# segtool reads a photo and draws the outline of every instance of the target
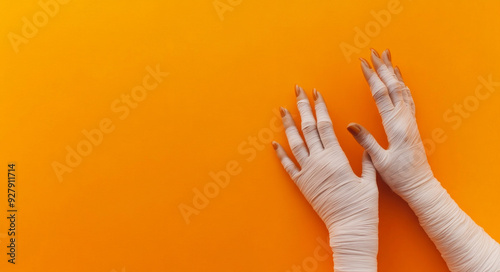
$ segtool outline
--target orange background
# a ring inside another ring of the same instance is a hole
[[[30,21],[43,8],[34,0],[0,3],[0,127],[0,170],[7,172],[7,162],[17,162],[17,265],[7,263],[6,182],[1,190],[2,207],[0,223],[0,270],[9,271],[286,271],[312,257],[320,239],[328,240],[326,228],[281,167],[266,137],[272,131],[273,138],[285,145],[285,132],[269,130],[275,118],[274,110],[283,105],[297,115],[293,86],[300,83],[309,93],[314,86],[324,95],[339,139],[356,173],[360,174],[362,150],[344,128],[353,120],[367,127],[382,143],[386,144],[380,118],[360,71],[358,57],[368,57],[370,46],[381,51],[388,46],[413,93],[422,138],[430,139],[435,128],[442,128],[448,137],[428,156],[435,174],[462,208],[496,240],[500,240],[500,214],[498,166],[500,162],[500,127],[500,87],[473,109],[457,128],[442,115],[474,94],[480,76],[500,82],[500,29],[498,21],[499,1],[400,1],[398,12],[365,42],[349,63],[340,48],[342,42],[355,46],[355,27],[365,31],[365,26],[377,22],[370,11],[388,11],[389,0],[365,1],[221,1],[232,8],[219,16],[212,0],[192,1],[73,1],[59,5],[59,11],[15,52],[8,33],[21,35],[25,17]],[[447,271],[446,265],[407,205],[380,181],[380,236],[379,271]],[[65,163],[66,146],[74,148],[86,138],[81,131],[96,129],[103,118],[109,118],[115,128],[59,183],[52,166],[53,161]],[[179,210],[180,203],[193,206],[194,189],[200,190],[213,181],[208,173],[222,171],[230,161],[236,161],[239,171],[208,205],[186,223]],[[145,67],[158,65],[169,74],[123,121],[110,107],[113,102],[140,84],[147,73]],[[332,271],[332,257],[319,262],[316,271]],[[257,137],[256,145],[250,145],[250,137]]]

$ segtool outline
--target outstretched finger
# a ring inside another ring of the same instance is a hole
[[[284,168],[293,180],[294,177],[299,171],[298,167],[295,164],[289,157],[284,149],[278,143],[273,141],[272,144],[273,147]]]
[[[382,60],[379,54],[373,49],[371,49],[372,53],[371,54],[372,63],[376,72],[381,80],[388,89],[389,95],[391,97],[392,103],[396,106],[403,102],[403,97],[402,93],[403,91],[403,87],[393,72],[391,72],[386,64]],[[387,54],[387,49],[383,54]]]
[[[300,165],[302,166],[305,160],[309,156],[308,151],[298,130],[295,125],[295,123],[292,117],[289,112],[285,108],[281,107],[280,109],[280,113],[282,117],[283,127],[284,125],[286,135],[291,149],[293,154]]]
[[[313,93],[315,102],[315,106],[317,121],[317,129],[321,139],[322,144],[326,148],[330,147],[338,143],[338,141],[334,131],[332,122],[328,112],[328,110],[324,100],[321,94],[314,89]]]
[[[415,105],[411,92],[404,82],[400,69],[397,65],[394,69],[395,74],[400,82],[403,84],[405,89],[404,88],[403,94],[407,97],[408,101],[408,104],[410,107],[414,116],[415,116],[415,109],[416,111]]]
[[[388,89],[375,72],[371,68],[371,67],[365,59],[360,58],[361,62],[361,66],[363,74],[370,87],[372,95],[374,99],[378,109],[379,113],[384,117],[385,113],[392,110],[394,106],[388,92]]]
[[[323,146],[321,142],[319,134],[317,130],[316,120],[312,112],[312,109],[307,96],[302,88],[296,85],[296,96],[298,109],[300,113],[301,119],[301,125],[303,134],[310,154],[314,153],[318,151],[323,150]]]

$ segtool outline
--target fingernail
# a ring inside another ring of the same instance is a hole
[[[300,92],[300,88],[297,84],[295,90],[296,96],[299,96]]]
[[[278,145],[275,141],[274,141],[273,140],[272,145],[275,151],[276,149],[277,151]]]
[[[371,69],[371,67],[369,63],[363,58],[360,58],[360,60],[366,67]]]
[[[391,53],[389,49],[386,49],[388,58],[392,63],[392,58]]]
[[[347,129],[353,136],[357,136],[361,130],[360,129],[357,125],[353,124],[350,124],[347,128]]]
[[[371,57],[371,61],[373,65],[374,69],[378,69],[377,70],[382,66],[386,64],[382,61],[382,60],[379,54],[373,49],[371,49],[372,52]]]
[[[400,73],[400,68],[397,66],[395,66],[395,71],[396,69],[398,73],[402,76],[401,71]]]
[[[286,109],[282,107],[280,107],[280,111],[281,117],[284,117],[286,114]]]
[[[313,97],[315,101],[318,99],[318,93],[316,89],[314,87],[313,92]]]

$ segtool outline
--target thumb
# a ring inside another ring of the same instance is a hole
[[[376,179],[376,170],[372,162],[369,154],[368,154],[366,150],[363,154],[362,163],[362,173],[361,178],[364,180],[371,180],[375,181]]]
[[[378,143],[375,139],[365,128],[358,124],[354,123],[350,123],[346,129],[352,134],[355,139],[366,151],[374,161],[378,161],[382,160],[382,155],[383,157],[385,151]]]

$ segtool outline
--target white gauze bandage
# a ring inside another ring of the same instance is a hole
[[[298,108],[301,116],[302,128],[306,144],[300,135],[289,112],[282,108],[281,112],[286,134],[293,154],[300,165],[300,170],[278,143],[272,143],[285,169],[328,228],[330,236],[330,245],[333,251],[334,265],[334,271],[377,271],[378,235],[378,193],[375,170],[368,155],[364,153],[363,160],[363,171],[361,177],[356,176],[353,172],[345,155],[338,142],[324,101],[320,94],[315,91],[315,106],[317,121],[314,117],[309,101],[302,88],[298,87],[296,91]]]
[[[406,200],[418,217],[421,225],[439,250],[451,271],[469,272],[495,272],[500,271],[500,245],[494,240],[465,213],[457,205],[435,177],[428,163],[423,144],[417,126],[414,103],[409,90],[405,85],[400,72],[398,68],[393,69],[389,52],[385,50],[381,60],[376,53],[372,52],[372,61],[377,73],[372,70],[366,62],[362,63],[363,72],[369,84],[383,121],[383,125],[389,141],[389,146],[387,150],[383,149],[366,129],[357,124],[351,124],[358,132],[352,134],[371,156],[374,166],[391,189]]]

